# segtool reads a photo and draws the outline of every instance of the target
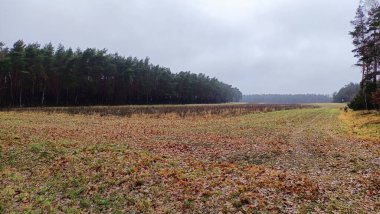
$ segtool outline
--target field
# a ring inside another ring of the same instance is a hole
[[[135,105],[127,106],[92,106],[70,107],[49,107],[43,108],[39,107],[35,108],[28,108],[4,109],[4,111],[8,110],[22,112],[28,111],[31,112],[64,113],[73,114],[84,114],[88,115],[97,114],[103,116],[113,115],[118,116],[124,116],[129,117],[139,115],[158,117],[170,115],[175,115],[184,118],[184,117],[199,116],[208,116],[212,115],[225,116],[240,115],[261,112],[259,113],[283,110],[307,108],[314,108],[318,107],[314,105],[288,104],[274,105],[270,104],[266,105],[256,104],[246,104],[233,103],[229,104],[216,104],[200,105],[196,104],[188,105],[141,105],[133,106]]]
[[[128,114],[120,116],[94,112],[90,114],[59,111],[0,111],[0,213],[21,212],[31,213],[50,212],[80,213],[84,212],[99,213],[288,213],[380,213],[380,117],[379,113],[343,112],[340,105],[324,105],[319,107],[274,109],[261,112],[234,111],[230,114],[227,109],[216,115],[209,111],[199,114],[170,112],[162,114]]]

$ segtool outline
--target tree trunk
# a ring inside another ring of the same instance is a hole
[[[66,104],[67,106],[69,102],[68,101],[69,94],[69,90],[67,87],[66,92]]]
[[[373,82],[376,83],[377,72],[378,68],[377,57],[375,57],[374,64],[374,69]]]
[[[19,104],[21,108],[22,106],[22,91],[23,91],[22,87],[22,83],[19,84],[21,85],[20,87],[19,100]]]
[[[9,72],[10,86],[10,93],[11,101],[11,105],[12,107],[14,103],[13,88],[13,81],[12,77],[11,72]]]
[[[41,100],[41,105],[43,106],[44,105],[45,97],[45,93],[46,87],[44,83],[43,90]]]
[[[34,106],[35,98],[35,82],[33,79],[32,86],[32,97],[30,105],[33,106]]]
[[[365,72],[366,68],[364,62],[362,65],[362,82],[365,78]]]
[[[59,103],[59,92],[57,92],[56,99],[56,105],[60,104]]]

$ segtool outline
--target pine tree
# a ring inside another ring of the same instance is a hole
[[[359,57],[357,65],[362,67],[362,79],[364,79],[367,73],[367,62],[370,60],[365,56],[367,56],[366,51],[366,37],[367,27],[366,23],[367,21],[363,10],[363,6],[359,5],[358,9],[357,7],[356,15],[354,19],[351,23],[354,27],[354,30],[350,32],[351,37],[352,36],[353,40],[353,44],[356,48],[352,51],[355,53],[355,57]]]

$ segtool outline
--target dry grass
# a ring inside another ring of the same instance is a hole
[[[62,113],[91,115],[95,114],[103,116],[111,115],[132,117],[133,115],[158,117],[172,115],[176,115],[182,117],[205,116],[213,115],[222,116],[228,116],[250,114],[260,112],[270,112],[274,111],[295,109],[310,108],[316,108],[319,106],[313,105],[289,104],[274,105],[276,104],[267,104],[263,105],[257,104],[247,104],[232,103],[228,104],[215,104],[201,105],[197,104],[189,105],[143,105],[121,106],[92,106],[70,107],[48,107],[26,108],[19,108],[3,109],[3,111],[32,112]]]
[[[263,212],[276,213],[376,213],[380,208],[380,188],[379,184],[380,166],[380,144],[375,141],[365,141],[355,135],[347,135],[348,125],[337,118],[342,113],[338,108],[301,109],[232,116],[210,115],[202,117],[190,116],[183,118],[171,114],[157,118],[146,115],[134,115],[130,117],[109,116],[36,112],[0,112],[0,213],[18,212],[113,213],[176,213],[180,212],[197,213]]]
[[[348,111],[350,112],[342,113],[339,118],[346,124],[346,131],[352,135],[355,136],[362,138],[362,139],[367,140],[378,141],[380,138],[380,116],[379,112],[373,111],[368,112],[366,111],[356,111],[358,112]]]

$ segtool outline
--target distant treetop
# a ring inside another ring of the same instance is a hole
[[[245,102],[253,103],[274,104],[287,104],[306,103],[327,103],[332,101],[332,100],[331,96],[327,95],[309,94],[256,94],[252,95],[244,95],[242,101]]]

